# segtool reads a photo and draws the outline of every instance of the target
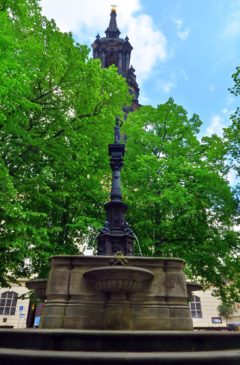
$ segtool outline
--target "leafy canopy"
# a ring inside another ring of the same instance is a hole
[[[51,254],[74,253],[79,251],[77,243],[84,241],[90,227],[94,228],[99,227],[100,205],[107,197],[106,189],[102,184],[104,170],[108,175],[106,147],[110,141],[115,115],[122,115],[122,106],[131,103],[126,82],[113,67],[102,69],[98,60],[88,59],[88,48],[75,43],[71,34],[60,32],[55,23],[42,16],[37,1],[33,0],[0,1],[0,21],[1,25],[0,40],[0,155],[1,173],[0,250],[4,256],[4,270],[0,275],[0,282],[5,285],[9,275],[16,276],[36,272],[40,275],[46,275],[48,268],[48,259]],[[27,256],[29,265],[22,263]]]
[[[4,285],[15,277],[36,273],[40,276],[47,276],[49,256],[59,254],[74,254],[79,252],[79,245],[89,242],[94,246],[94,237],[104,221],[103,202],[107,200],[110,188],[110,170],[108,166],[107,146],[112,140],[112,133],[115,116],[122,115],[122,106],[132,103],[126,83],[113,66],[102,70],[99,60],[90,60],[87,47],[75,43],[70,33],[61,33],[54,22],[43,17],[37,0],[0,0],[0,204],[0,248],[2,263],[0,273],[0,284]],[[178,256],[186,260],[187,277],[201,279],[204,285],[214,285],[224,302],[239,300],[239,236],[234,228],[238,221],[238,202],[227,181],[228,165],[226,157],[230,150],[235,159],[239,152],[238,113],[234,125],[227,138],[222,139],[217,136],[205,137],[200,141],[197,137],[201,123],[197,115],[189,117],[183,107],[171,100],[157,107],[145,106],[130,115],[123,126],[128,138],[125,165],[122,172],[124,199],[129,205],[128,221],[138,236],[144,255]]]
[[[180,257],[186,260],[186,272],[189,278],[202,281],[204,286],[214,285],[217,289],[217,293],[226,301],[239,300],[239,264],[237,256],[239,249],[239,234],[234,230],[238,215],[237,208],[237,203],[227,181],[228,170],[226,157],[227,146],[224,140],[217,136],[205,137],[200,141],[197,137],[201,123],[198,116],[194,115],[189,118],[183,107],[176,104],[172,99],[156,108],[149,106],[143,107],[129,116],[125,126],[126,132],[129,137],[123,177],[124,194],[130,207],[128,215],[129,220],[137,235],[145,255],[168,256]]]

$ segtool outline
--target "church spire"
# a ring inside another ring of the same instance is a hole
[[[116,7],[117,6],[112,6],[111,12],[110,15],[110,20],[109,25],[105,32],[107,38],[119,38],[120,33],[121,33],[118,28],[117,23],[116,16],[117,18]]]
[[[112,65],[116,66],[118,70],[118,73],[125,77],[127,82],[129,86],[129,91],[133,96],[133,103],[131,107],[131,111],[135,109],[139,106],[138,99],[139,93],[139,89],[133,67],[130,67],[131,52],[133,48],[130,43],[128,36],[124,39],[119,37],[120,33],[119,29],[118,29],[116,17],[117,17],[116,6],[112,6],[109,25],[105,32],[107,37],[101,37],[97,35],[95,40],[92,45],[93,51],[93,58],[99,58],[101,62],[103,68],[107,68]]]

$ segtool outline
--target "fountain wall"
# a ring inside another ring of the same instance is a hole
[[[187,300],[187,294],[185,277],[183,271],[184,263],[182,259],[142,257],[127,257],[120,271],[118,265],[114,265],[114,256],[56,256],[51,259],[51,270],[49,275],[46,294],[47,299],[41,319],[41,328],[91,329],[100,330],[110,329],[115,330],[192,330],[192,321]],[[138,274],[141,270],[151,272],[150,277],[134,286],[134,280],[138,282]],[[96,268],[94,276],[87,274]],[[129,275],[129,268],[132,272]]]

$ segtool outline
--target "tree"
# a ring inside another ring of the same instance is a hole
[[[145,255],[168,256],[180,257],[186,260],[186,272],[189,278],[201,281],[205,287],[212,285],[217,288],[217,293],[226,301],[235,301],[239,299],[239,276],[237,252],[239,252],[239,234],[234,230],[237,214],[237,205],[226,177],[228,170],[226,158],[227,147],[223,139],[215,135],[211,137],[204,137],[200,142],[197,136],[201,122],[198,116],[194,115],[190,118],[182,107],[174,103],[172,98],[166,103],[155,108],[147,106],[130,115],[125,125],[125,130],[128,136],[127,150],[123,172],[123,185],[126,199],[129,206],[128,218],[138,237]]]
[[[108,175],[106,147],[111,140],[111,133],[116,115],[121,115],[123,105],[129,104],[131,100],[126,83],[113,66],[103,70],[98,60],[88,59],[88,48],[75,43],[70,33],[61,33],[53,20],[50,21],[43,17],[37,0],[1,0],[0,5],[0,21],[1,25],[0,38],[1,49],[0,60],[0,162],[3,169],[1,173],[1,198],[2,208],[0,212],[1,233],[1,252],[4,252],[4,272],[0,272],[0,283],[6,286],[9,276],[28,275],[35,272],[42,276],[46,275],[48,268],[48,257],[54,254],[69,254],[79,252],[78,244],[89,234],[89,227],[99,227],[100,205],[106,198],[107,192],[102,182],[104,178],[103,169]]]
[[[230,305],[225,303],[221,303],[218,307],[218,311],[220,316],[222,317],[227,321],[235,311],[235,309],[233,305]]]
[[[75,43],[71,34],[61,33],[54,22],[42,16],[37,0],[0,0],[0,19],[2,27],[0,33],[0,163],[1,206],[0,215],[0,248],[4,263],[4,270],[0,271],[0,282],[5,285],[10,278],[35,273],[42,277],[47,274],[49,256],[57,254],[74,254],[79,252],[79,243],[89,241],[94,245],[93,238],[105,220],[102,202],[106,201],[110,190],[110,170],[108,166],[107,146],[112,140],[112,133],[116,114],[122,116],[122,106],[132,103],[127,84],[114,67],[102,69],[98,60],[88,59],[88,48]],[[233,229],[238,221],[238,204],[226,179],[228,168],[226,156],[229,151],[227,141],[216,136],[206,137],[199,141],[197,135],[201,122],[196,114],[189,118],[184,108],[170,101],[155,108],[146,106],[129,115],[124,128],[129,137],[124,169],[122,175],[125,200],[129,205],[129,222],[137,235],[145,255],[160,255],[181,257],[186,260],[186,272],[190,278],[200,278],[205,286],[213,284],[225,302],[238,300],[239,274],[239,234]]]
[[[230,120],[231,118],[231,123],[230,127],[226,128],[225,131],[224,136],[228,142],[228,146],[229,156],[231,161],[232,167],[236,172],[238,177],[240,176],[240,108],[238,107],[235,112],[231,115]],[[240,66],[236,68],[236,72],[232,75],[234,83],[234,85],[230,91],[231,93],[237,97],[239,97],[240,93]],[[237,184],[236,188],[236,192],[239,197],[239,184]]]
[[[228,150],[228,156],[231,168],[235,171],[237,179],[235,185],[233,189],[237,202],[238,213],[239,213],[240,187],[239,179],[240,175],[240,109],[238,106],[236,110],[230,117],[231,123],[229,127],[225,129],[224,133],[224,137],[227,142]],[[239,98],[240,92],[240,66],[238,66],[235,73],[232,75],[234,86],[229,90],[232,94]],[[240,273],[240,255],[238,250],[235,254],[236,268],[236,272]],[[236,228],[239,232],[239,223],[240,225],[239,214],[238,216],[238,220],[236,220]],[[238,278],[238,290],[240,293],[240,278]]]

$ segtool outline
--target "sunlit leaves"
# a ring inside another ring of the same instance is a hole
[[[108,191],[103,183],[108,164],[107,145],[112,140],[112,131],[116,115],[122,115],[122,106],[131,102],[125,80],[119,75],[114,67],[102,69],[98,60],[89,59],[87,47],[75,43],[71,34],[60,32],[55,23],[42,16],[37,0],[17,1],[6,0],[0,3],[0,21],[1,25],[0,38],[1,49],[0,54],[0,153],[3,172],[1,184],[2,192],[1,199],[2,207],[0,219],[4,227],[1,231],[1,244],[6,253],[4,271],[0,276],[3,283],[9,276],[26,275],[35,272],[42,276],[47,274],[49,257],[54,254],[65,253],[77,253],[89,232],[89,227],[97,229],[102,215],[101,203],[107,199]]]
[[[123,173],[125,197],[130,207],[128,216],[141,244],[143,252],[148,255],[160,255],[180,257],[186,259],[186,270],[190,278],[200,280],[206,285],[214,285],[224,300],[237,300],[239,292],[237,284],[237,262],[236,254],[239,249],[239,234],[234,230],[238,214],[237,209],[237,204],[227,180],[228,169],[226,157],[227,151],[227,142],[217,136],[205,137],[200,141],[197,136],[201,122],[196,114],[190,118],[182,107],[175,104],[171,98],[167,103],[160,105],[156,108],[144,107],[131,115],[126,123],[125,128],[128,135],[127,151],[125,165]]]

